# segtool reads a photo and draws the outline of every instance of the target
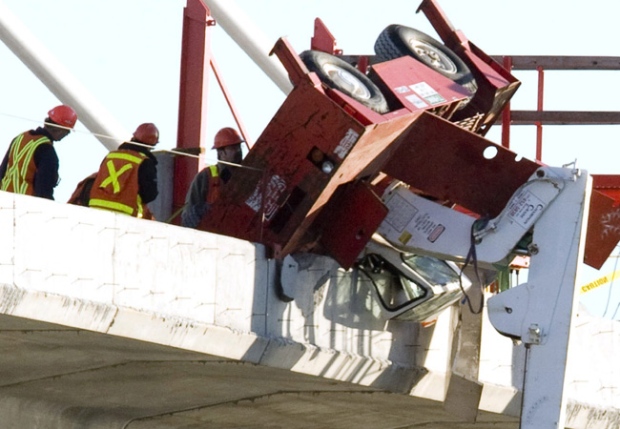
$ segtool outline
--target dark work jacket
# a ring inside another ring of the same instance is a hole
[[[149,148],[139,145],[134,144],[130,142],[127,142],[120,145],[118,149],[121,150],[130,150],[142,153],[148,157],[140,164],[138,173],[139,193],[143,204],[147,204],[155,200],[158,195],[157,170],[157,160]]]

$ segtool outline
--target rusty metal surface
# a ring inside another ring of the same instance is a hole
[[[502,64],[504,58],[511,58],[512,70],[536,70],[540,67],[546,70],[620,70],[620,57],[614,56],[536,56],[512,55],[498,56],[496,55],[491,57]]]
[[[602,174],[592,174],[593,185],[593,189],[606,195],[614,199],[620,204],[620,175]]]
[[[210,215],[203,220],[199,228],[280,248],[282,254],[312,248],[320,239],[327,217],[320,217],[321,212],[329,202],[331,213],[353,212],[348,196],[343,197],[342,206],[338,200],[329,201],[341,185],[361,180],[368,180],[380,172],[383,166],[392,156],[400,144],[406,143],[400,136],[425,108],[450,116],[467,96],[466,92],[451,81],[424,66],[422,72],[412,72],[418,62],[410,58],[391,61],[374,71],[389,89],[407,88],[410,96],[414,96],[415,85],[423,81],[431,94],[418,93],[420,100],[425,100],[423,108],[410,103],[386,115],[380,115],[340,92],[317,84],[310,74],[295,60],[296,56],[285,40],[280,40],[274,49],[280,58],[284,58],[289,72],[296,76],[296,86],[250,151],[225,188],[225,196],[211,208]],[[323,248],[328,243],[326,251],[345,265],[350,265],[352,255],[363,247],[375,230],[370,231],[370,225],[376,225],[378,217],[374,215],[359,218],[360,227],[352,236],[351,246],[336,244],[332,239],[322,243]],[[328,174],[321,170],[321,164],[325,161],[332,163],[335,169]],[[367,208],[358,205],[357,211],[362,212]],[[357,234],[364,229],[363,239]],[[383,213],[378,208],[374,213]]]
[[[205,147],[205,135],[202,120],[206,106],[206,96],[208,85],[208,65],[212,56],[210,44],[210,26],[214,24],[210,11],[200,0],[190,0],[184,9],[179,98],[179,112],[177,136],[177,146],[182,149]],[[184,205],[186,193],[195,175],[201,167],[198,159],[187,157],[175,157],[175,179],[173,183],[173,212]]]
[[[350,129],[354,134],[362,135],[364,128],[351,118],[313,86],[303,84],[296,86],[261,135],[242,163],[243,169],[235,173],[226,187],[226,196],[212,208],[210,216],[204,219],[200,228],[206,230],[262,243],[285,244],[329,183],[331,178],[307,159],[314,147],[325,154],[332,153]],[[293,208],[288,200],[294,192],[299,199]],[[341,159],[333,159],[337,164]]]
[[[440,74],[427,67],[411,57],[407,56],[375,65],[373,69],[376,74],[384,94],[389,94],[393,97],[405,108],[411,111],[430,110],[438,115],[449,119],[458,107],[464,104],[470,96],[469,91]]]
[[[496,121],[521,83],[497,61],[505,58],[489,56],[452,27],[434,0],[426,0],[421,7],[442,38],[471,68],[478,85],[476,94],[463,109],[468,94],[465,89],[408,56],[378,64],[369,59],[373,66],[369,75],[387,97],[392,111],[383,115],[373,111],[340,91],[320,82],[315,74],[309,72],[286,39],[279,39],[273,50],[287,70],[295,86],[226,187],[225,197],[214,206],[198,228],[272,246],[279,255],[310,249],[329,254],[346,267],[350,265],[384,215],[375,193],[359,182],[369,182],[379,173],[401,180],[428,197],[457,205],[462,209],[483,216],[495,217],[501,212],[513,194],[542,163],[518,158],[515,153],[482,137]],[[598,225],[589,225],[586,249],[586,263],[596,267],[611,251],[620,237],[601,233],[600,221],[620,199],[620,193],[601,193],[595,187],[590,220]],[[615,112],[512,112],[512,123],[576,123],[615,123],[620,120]],[[335,52],[335,39],[319,19],[315,24],[314,48]],[[524,67],[525,59],[511,57],[510,70]],[[332,162],[334,170],[328,173],[321,171],[322,161]],[[420,82],[432,90],[423,95],[414,90]],[[343,188],[356,190],[349,195],[342,192]],[[336,230],[346,231],[338,241]],[[603,63],[604,68],[614,65],[611,60]],[[356,222],[346,223],[356,214]],[[496,153],[488,157],[488,150]]]
[[[620,124],[620,111],[530,111],[514,110],[510,112],[510,125],[534,125],[538,124],[547,125],[609,125]]]
[[[317,50],[331,54],[337,54],[342,52],[338,51],[336,47],[337,45],[335,37],[331,33],[327,27],[320,18],[315,18],[314,25],[314,34],[311,40],[311,50]]]
[[[597,269],[601,268],[612,252],[620,239],[620,208],[617,201],[610,197],[600,192],[592,192],[588,219],[584,261],[588,265]]]
[[[388,210],[379,197],[374,193],[366,182],[358,181],[343,185],[334,195],[329,204],[323,212],[324,216],[317,220],[318,228],[320,228],[320,244],[323,248],[328,249],[330,254],[343,268],[347,269],[351,267],[370,239],[373,234],[388,214]]]
[[[493,217],[500,212],[520,185],[524,183],[539,166],[536,162],[525,159],[516,160],[516,154],[477,135],[430,114],[423,114],[408,130],[403,137],[407,142],[401,146],[384,169],[385,173],[406,183],[441,201],[450,201],[476,213]],[[487,159],[484,154],[487,147],[497,152],[493,158]]]
[[[377,173],[393,151],[390,147],[398,141],[397,137],[415,118],[416,114],[402,115],[383,123],[365,127],[357,121],[346,111],[325,96],[321,90],[303,82],[294,89],[257,141],[242,163],[244,169],[237,169],[225,189],[225,197],[213,206],[209,216],[202,220],[201,229],[266,244],[283,246],[285,254],[318,240],[318,230],[312,224],[340,185]],[[321,161],[333,162],[334,169],[330,174],[321,170]],[[315,151],[323,157],[320,162],[313,162],[311,154]]]
[[[521,85],[521,82],[474,44],[470,42],[466,45],[468,49],[463,46],[454,46],[454,50],[469,67],[475,77],[478,88],[473,98],[467,107],[455,115],[455,120],[461,120],[482,113],[484,117],[477,131],[480,135],[485,135],[493,124],[500,118],[502,112]]]
[[[620,239],[620,175],[592,175],[593,190],[590,203],[584,261],[587,264],[597,269],[601,268],[613,250]]]

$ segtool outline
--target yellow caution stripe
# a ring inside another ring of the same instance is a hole
[[[612,282],[616,278],[620,277],[620,270],[614,272],[599,278],[584,285],[580,287],[580,293],[582,294],[598,288],[608,283]]]

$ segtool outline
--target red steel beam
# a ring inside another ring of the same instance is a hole
[[[209,27],[215,25],[215,20],[210,16],[210,11],[201,0],[188,0],[184,11],[180,79],[179,112],[177,138],[177,148],[181,150],[201,148],[205,148],[205,139],[206,121],[203,121],[206,109],[206,97],[208,90],[208,73],[211,56],[209,37]],[[184,204],[186,193],[194,177],[199,170],[203,161],[198,159],[185,156],[176,156],[174,166],[173,197],[173,212],[176,213]]]

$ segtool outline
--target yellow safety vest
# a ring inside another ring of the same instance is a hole
[[[36,167],[33,158],[35,150],[42,144],[51,144],[50,139],[45,136],[29,134],[31,132],[25,132],[14,139],[10,147],[9,160],[8,158],[7,169],[0,185],[0,190],[21,194],[34,195],[34,178],[36,171]]]
[[[221,190],[221,179],[219,175],[219,171],[217,165],[212,165],[208,167],[210,173],[209,184],[209,188],[207,192],[206,199],[206,203],[212,204],[220,198]]]

